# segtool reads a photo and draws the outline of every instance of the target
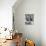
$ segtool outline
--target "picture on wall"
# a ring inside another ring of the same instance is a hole
[[[25,24],[30,25],[32,25],[34,22],[34,14],[25,14]]]

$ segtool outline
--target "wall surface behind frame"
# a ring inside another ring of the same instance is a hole
[[[14,12],[15,18],[15,28],[19,31],[17,32],[22,32],[24,34],[24,38],[26,38],[31,39],[35,41],[36,46],[41,46],[41,32],[40,34],[41,30],[41,0],[23,0],[23,2],[16,8]],[[26,25],[25,22],[25,14],[32,14],[33,12],[34,16],[34,24],[32,25]]]

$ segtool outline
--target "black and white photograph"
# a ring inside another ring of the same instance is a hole
[[[34,22],[34,14],[25,14],[25,20],[26,20],[25,24],[30,25],[32,25]]]

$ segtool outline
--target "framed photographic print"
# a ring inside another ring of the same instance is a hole
[[[32,25],[34,22],[34,14],[25,14],[25,24],[30,25]]]

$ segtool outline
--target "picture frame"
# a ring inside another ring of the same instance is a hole
[[[34,14],[25,14],[25,24],[30,25],[32,25],[34,22]]]

